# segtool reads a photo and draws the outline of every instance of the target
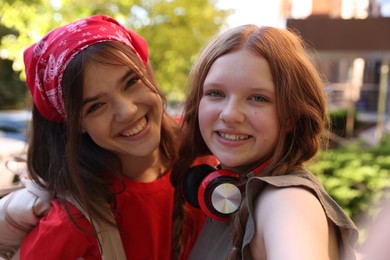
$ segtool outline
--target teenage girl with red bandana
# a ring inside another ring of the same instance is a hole
[[[110,251],[118,259],[171,259],[171,223],[174,190],[169,181],[171,164],[177,157],[176,147],[179,141],[176,130],[176,121],[165,112],[163,95],[157,88],[148,58],[147,43],[136,33],[123,27],[114,19],[101,15],[95,15],[50,31],[42,40],[25,50],[26,80],[34,101],[32,131],[28,153],[28,168],[33,180],[53,195],[51,210],[25,238],[21,246],[20,259],[99,259]],[[187,227],[193,231],[183,242],[185,246],[184,260],[194,240],[203,219],[197,211],[190,210],[192,217]],[[112,230],[119,231],[117,238]]]

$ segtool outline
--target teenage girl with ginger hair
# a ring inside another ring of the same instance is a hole
[[[208,218],[188,259],[284,259],[310,260],[333,259],[355,259],[354,248],[358,235],[356,226],[326,192],[316,177],[304,168],[304,164],[313,158],[322,145],[328,124],[327,100],[321,78],[312,62],[304,45],[298,36],[287,30],[251,25],[245,25],[227,31],[215,37],[201,52],[191,71],[189,79],[189,92],[183,113],[184,143],[180,149],[179,158],[173,169],[171,180],[176,188],[174,214],[173,249],[174,259],[182,252],[180,237],[190,234],[181,221],[188,216],[183,210],[184,198],[204,211]],[[197,167],[188,170],[195,156],[213,154],[220,163],[216,168],[206,169]]]
[[[171,165],[177,157],[177,145],[180,141],[177,131],[176,121],[167,114],[164,108],[164,97],[157,87],[148,58],[147,42],[134,32],[122,26],[115,19],[102,15],[94,15],[52,30],[41,40],[24,51],[27,81],[34,103],[32,129],[28,153],[28,166],[32,179],[53,194],[52,209],[26,237],[23,241],[20,252],[21,259],[101,259],[99,235],[107,224],[118,228],[125,255],[116,259],[171,259],[171,222],[174,190],[169,181]],[[186,240],[186,250],[190,249],[202,220],[193,210],[194,219],[187,223],[194,232]],[[109,240],[115,255],[116,241]]]

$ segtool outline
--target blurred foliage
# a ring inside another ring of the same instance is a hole
[[[336,134],[341,137],[345,137],[346,135],[346,126],[348,110],[344,108],[340,108],[335,110],[330,111],[330,115],[329,113],[332,128],[332,132]],[[360,127],[361,123],[362,122],[359,122],[357,118],[357,114],[355,112],[354,119],[354,127],[355,129]]]
[[[12,61],[8,60],[0,60],[0,109],[15,109],[24,107],[27,103],[26,100],[28,100],[27,89],[24,83],[19,80],[19,73],[12,70]]]
[[[53,0],[49,1],[37,0],[2,0],[0,4],[0,59],[13,61],[12,67],[14,71],[23,72],[23,50],[31,44],[41,39],[45,33],[54,28],[84,17],[95,14],[105,14],[113,17],[126,26],[136,31],[148,41],[150,49],[150,59],[155,69],[156,78],[160,88],[168,96],[168,100],[179,101],[184,99],[185,92],[184,88],[189,68],[197,53],[210,37],[218,32],[226,25],[225,21],[230,12],[229,10],[218,10],[215,0],[114,0],[110,1],[96,0]],[[3,91],[7,86],[1,81],[0,96],[5,95]],[[25,73],[20,73],[22,81]],[[25,96],[21,95],[19,99],[24,100]],[[16,91],[13,95],[20,95]]]
[[[380,144],[374,147],[366,147],[362,142],[358,141],[354,142],[347,146],[338,148],[331,149],[318,153],[313,163],[307,165],[308,169],[312,171],[321,181],[327,191],[356,223],[360,218],[364,218],[375,213],[375,208],[383,197],[389,194],[388,189],[390,186],[390,135],[385,135]]]

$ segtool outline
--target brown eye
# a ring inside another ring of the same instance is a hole
[[[138,82],[140,81],[140,77],[137,76],[132,78],[127,82],[126,87],[126,89],[129,88],[134,85]]]
[[[95,111],[104,105],[101,103],[97,103],[92,105],[87,109],[87,114],[88,114]]]

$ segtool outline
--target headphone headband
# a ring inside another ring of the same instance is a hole
[[[246,174],[247,178],[250,178],[255,176],[259,174],[262,169],[271,161],[271,158],[269,159],[264,162],[248,173]]]

